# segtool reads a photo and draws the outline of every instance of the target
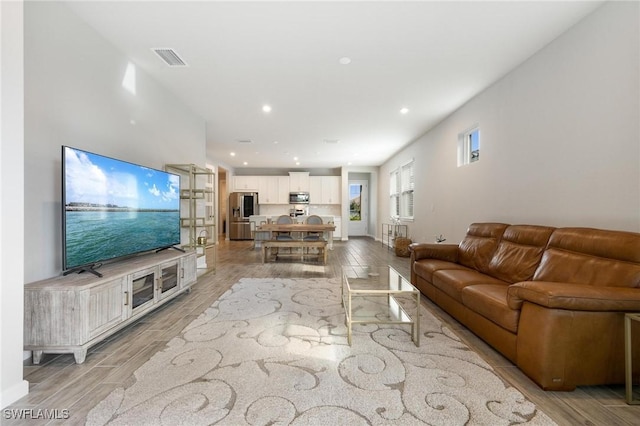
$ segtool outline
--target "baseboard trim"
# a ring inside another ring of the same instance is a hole
[[[8,406],[17,401],[28,394],[29,390],[29,382],[23,379],[22,381],[11,387],[7,389],[3,389],[0,395],[0,407],[3,409]]]

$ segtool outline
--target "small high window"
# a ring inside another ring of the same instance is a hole
[[[480,136],[479,127],[476,126],[471,129],[460,134],[458,144],[458,166],[469,164],[479,160],[480,156]]]

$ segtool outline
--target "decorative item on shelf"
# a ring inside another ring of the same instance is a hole
[[[445,239],[441,233],[440,235],[435,237],[436,241],[436,243],[441,243],[445,241],[446,241],[446,237]]]
[[[207,244],[207,240],[208,234],[206,230],[202,230],[197,238],[197,244],[203,246]],[[203,235],[204,232],[204,237]]]

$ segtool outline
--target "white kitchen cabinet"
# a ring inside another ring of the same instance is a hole
[[[341,180],[341,176],[312,176],[310,179],[310,204],[320,204],[324,205],[335,204],[341,204],[340,190]]]
[[[309,203],[313,205],[314,204],[322,204],[322,176],[311,176],[309,179],[309,185],[310,189],[309,192],[310,198]]]
[[[341,180],[341,176],[322,176],[322,199],[324,204],[341,204],[340,190]]]
[[[260,204],[289,204],[289,176],[258,176],[258,191],[259,195],[258,199]]]
[[[309,172],[289,172],[289,177],[290,185],[289,183],[290,192],[309,192],[310,187],[309,176]]]
[[[290,180],[290,176],[278,176],[278,204],[289,204]]]
[[[233,188],[233,192],[257,192],[259,188],[259,176],[234,176],[233,183],[234,181]]]
[[[102,277],[97,277],[91,274],[70,274],[27,284],[24,288],[24,349],[33,351],[33,364],[39,364],[44,353],[73,353],[77,363],[83,363],[89,348],[180,294],[188,291],[196,281],[196,251],[189,251],[185,253],[170,250],[142,255],[105,265],[100,270]]]
[[[277,184],[276,176],[259,176],[258,181],[258,200],[259,204],[275,204],[275,199],[277,198],[276,191],[275,187]]]

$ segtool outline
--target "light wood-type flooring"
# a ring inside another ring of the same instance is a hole
[[[9,419],[6,410],[1,415],[0,424],[83,424],[87,412],[114,389],[132,382],[132,373],[207,308],[222,294],[242,277],[340,277],[340,265],[392,265],[402,274],[409,278],[409,259],[395,256],[394,252],[371,238],[360,237],[335,242],[326,266],[314,261],[299,263],[291,259],[261,264],[261,251],[253,248],[252,241],[219,241],[217,252],[217,268],[215,272],[200,276],[191,293],[182,295],[101,343],[90,349],[84,363],[76,366],[72,355],[44,355],[41,365],[24,364],[24,377],[30,384],[30,393],[8,409],[30,409],[67,410],[71,418],[57,421],[31,420],[26,422]],[[512,364],[424,297],[423,305],[459,335],[468,345],[485,359],[505,381],[515,387],[560,425],[640,425],[640,406],[628,406],[624,400],[624,386],[583,387],[571,392],[546,392],[541,390]]]

